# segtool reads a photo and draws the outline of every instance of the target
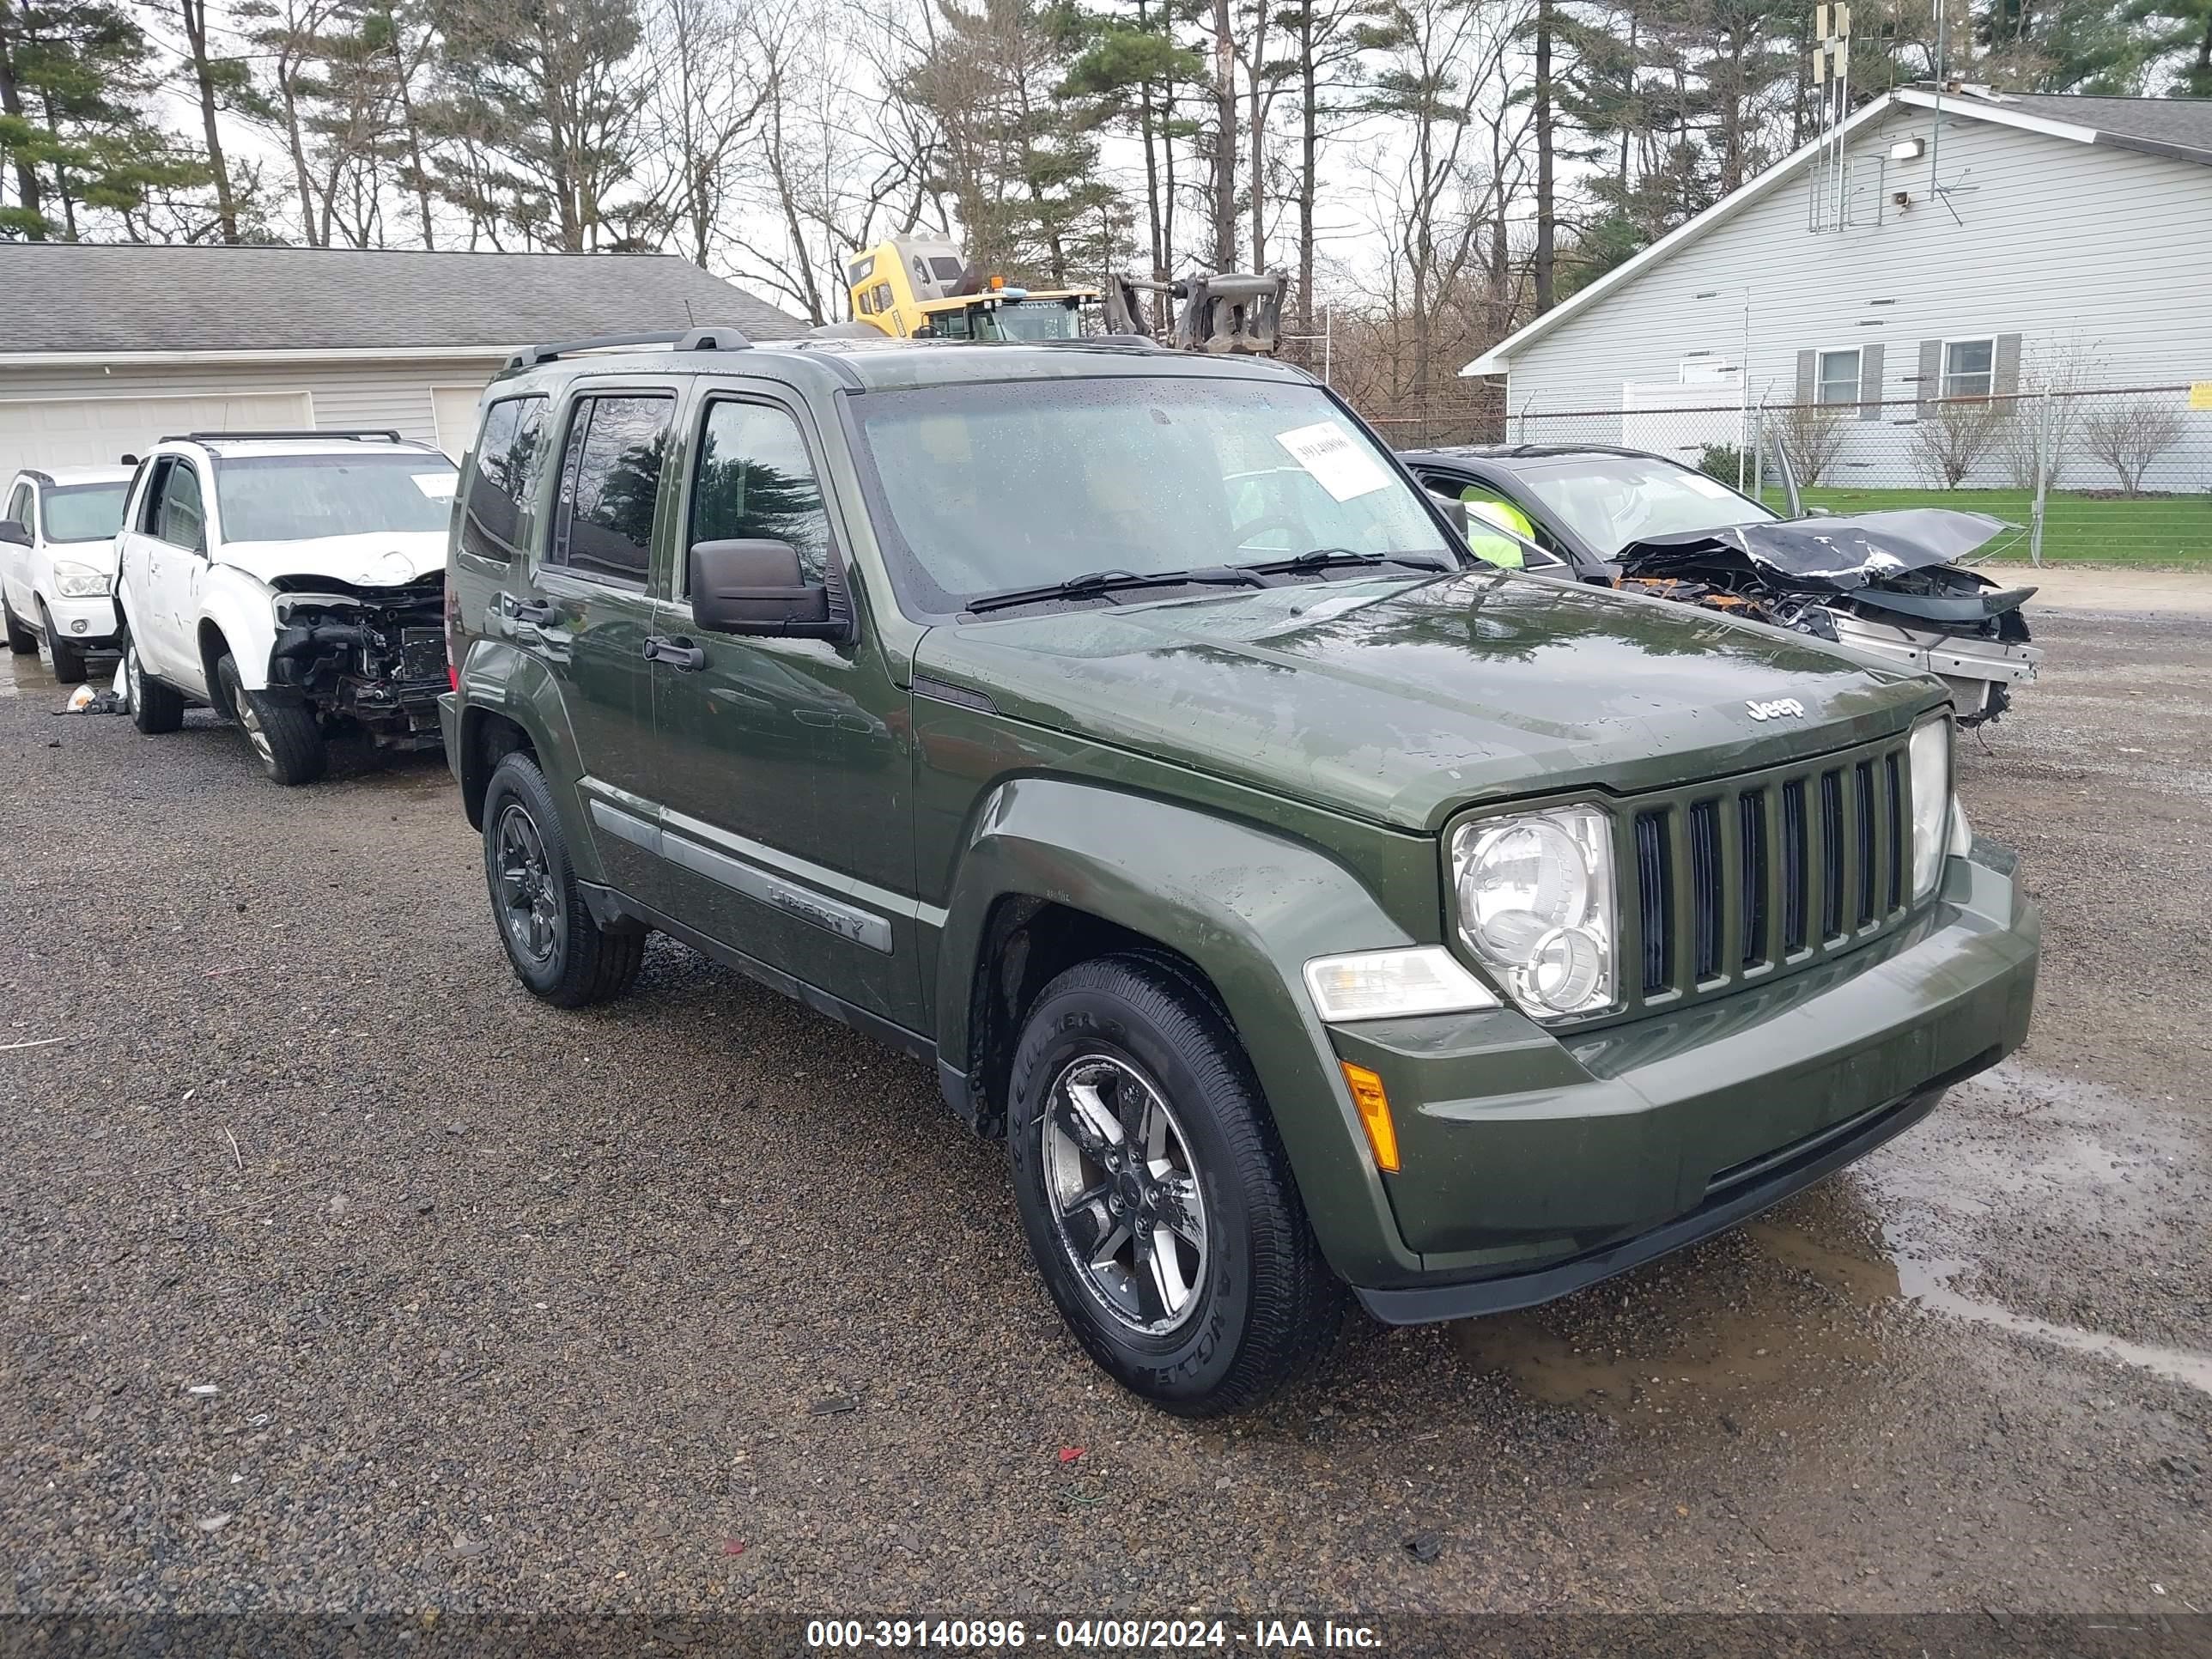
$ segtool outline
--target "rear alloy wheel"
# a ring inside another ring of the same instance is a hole
[[[3,597],[0,597],[0,617],[3,617],[7,646],[11,653],[17,655],[34,654],[38,648],[38,639],[35,634],[20,623]]]
[[[40,611],[53,676],[58,684],[80,684],[87,677],[87,664],[83,652],[59,631],[50,612],[41,602]]]
[[[302,702],[277,701],[263,693],[245,688],[234,659],[227,653],[218,662],[217,676],[225,705],[238,721],[270,778],[281,785],[292,786],[313,782],[323,775],[327,765],[326,746],[313,709]]]
[[[586,904],[574,876],[557,810],[540,769],[528,752],[516,750],[501,758],[487,787],[482,817],[486,877],[501,939],[516,975],[532,994],[560,1007],[578,1007],[610,1000],[627,992],[641,969],[647,935],[643,927],[603,927]]]
[[[124,655],[125,702],[134,724],[143,735],[160,735],[176,732],[181,726],[185,702],[180,695],[166,684],[146,675],[134,642],[126,639]]]
[[[1008,1133],[1018,1206],[1035,1261],[1064,1318],[1091,1358],[1127,1389],[1176,1414],[1209,1417],[1247,1407],[1320,1361],[1335,1334],[1344,1294],[1313,1236],[1263,1097],[1237,1036],[1203,988],[1176,963],[1133,953],[1085,962],[1061,973],[1036,999],[1016,1048],[1008,1093]]]

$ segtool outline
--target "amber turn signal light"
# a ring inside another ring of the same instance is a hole
[[[1340,1061],[1341,1069],[1358,1110],[1377,1169],[1384,1172],[1396,1173],[1400,1168],[1398,1146],[1390,1108],[1382,1079],[1373,1070],[1348,1061]]]

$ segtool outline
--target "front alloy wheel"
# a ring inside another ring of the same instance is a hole
[[[1242,1408],[1319,1361],[1338,1324],[1342,1290],[1320,1252],[1251,1065],[1217,1001],[1188,967],[1150,953],[1102,957],[1067,968],[1036,994],[1025,1015],[1007,1080],[1007,1128],[1017,1199],[1032,1256],[1054,1303],[1086,1352],[1122,1386],[1174,1413],[1203,1417]]]
[[[1164,1335],[1182,1327],[1196,1310],[1208,1260],[1205,1204],[1185,1133],[1157,1088],[1134,1067],[1109,1054],[1082,1055],[1065,1067],[1052,1087],[1049,1107],[1039,1121],[1046,1191],[1058,1240],[1085,1287],[1111,1317],[1146,1335]]]

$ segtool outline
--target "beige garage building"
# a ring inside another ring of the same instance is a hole
[[[802,328],[797,320],[675,256],[0,243],[0,481],[20,467],[110,465],[171,433],[307,427],[389,428],[459,454],[468,441],[477,394],[512,351],[545,340],[732,324],[759,338],[788,337]]]

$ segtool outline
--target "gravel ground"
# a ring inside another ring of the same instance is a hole
[[[2190,616],[2044,615],[2048,672],[1963,768],[1976,827],[2019,847],[2049,914],[2043,1002],[2029,1048],[1900,1143],[1760,1223],[1549,1308],[1486,1322],[1395,1333],[1355,1322],[1331,1371],[1244,1421],[1194,1427],[1134,1406],[1085,1363],[1028,1267],[1000,1152],[954,1126],[923,1069],[661,940],[629,1001],[579,1016],[521,994],[498,952],[473,842],[440,760],[353,763],[316,788],[285,793],[251,773],[240,738],[203,713],[159,740],[115,718],[54,718],[63,695],[33,662],[0,667],[10,929],[0,952],[0,1608],[956,1612],[1645,1609],[2212,1611],[2212,1185],[2207,1159],[2208,825],[2212,825],[2212,625]]]

